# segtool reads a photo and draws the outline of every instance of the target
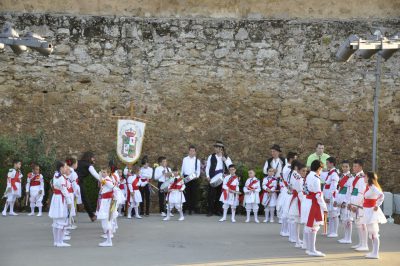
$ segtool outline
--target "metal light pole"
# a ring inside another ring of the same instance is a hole
[[[348,62],[357,50],[359,56],[365,59],[369,59],[377,52],[376,70],[375,75],[376,79],[375,83],[374,100],[373,136],[372,151],[372,171],[376,172],[378,170],[377,157],[377,150],[379,111],[379,98],[381,86],[382,58],[388,60],[394,53],[400,49],[400,32],[390,38],[385,38],[382,34],[380,30],[374,32],[374,39],[367,40],[359,38],[357,35],[352,35],[344,42],[340,46],[336,54],[336,59],[341,62]]]

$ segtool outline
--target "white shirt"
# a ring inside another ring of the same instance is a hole
[[[282,173],[283,179],[288,182],[289,180],[289,174],[291,170],[291,164],[287,163],[283,168]]]
[[[187,157],[183,158],[181,170],[181,176],[190,175],[194,173],[195,173],[196,177],[199,177],[200,175],[200,160],[195,157],[185,156]],[[197,167],[195,170],[196,162],[197,160]]]
[[[158,166],[155,170],[154,175],[154,179],[158,181],[159,182],[165,182],[167,178],[166,177],[164,174],[164,173],[171,172],[171,169],[168,167]]]
[[[273,160],[271,162],[271,168],[274,168],[276,171],[275,176],[276,178],[280,177],[283,167],[283,163],[281,159],[279,157],[277,158],[273,158]],[[264,174],[267,175],[268,173],[269,164],[268,163],[268,159],[265,163],[263,170]]]
[[[149,167],[141,167],[140,169],[141,185],[142,187],[146,186],[151,178],[152,178],[153,174],[153,168]],[[146,178],[146,182],[145,180]]]
[[[217,164],[215,170],[215,171],[222,170],[223,170],[223,163],[222,156],[218,156],[216,153]],[[206,168],[206,174],[207,178],[210,178],[209,173],[211,165],[211,159],[212,155],[211,154],[208,158]],[[225,161],[225,164],[227,168],[232,164],[232,161],[228,156]],[[218,175],[222,175],[222,172],[221,174]]]

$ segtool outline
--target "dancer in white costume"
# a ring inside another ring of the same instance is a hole
[[[329,221],[328,226],[327,237],[331,238],[338,237],[339,215],[339,209],[334,204],[338,192],[337,187],[339,180],[339,173],[335,166],[336,164],[336,159],[333,157],[329,157],[326,161],[328,171],[323,188],[323,192],[324,198],[327,204]]]
[[[244,199],[244,203],[246,210],[247,215],[246,222],[246,223],[250,222],[250,219],[251,211],[253,211],[255,223],[259,223],[258,216],[258,211],[260,202],[260,198],[259,194],[261,190],[260,182],[256,176],[255,177],[255,172],[252,168],[248,172],[248,174],[249,178],[247,179],[243,189],[243,191],[245,194]]]
[[[262,183],[263,194],[262,195],[261,203],[264,207],[265,215],[264,223],[268,223],[268,219],[271,223],[274,222],[274,213],[276,205],[277,197],[277,190],[278,182],[276,178],[275,179],[275,174],[276,170],[274,168],[270,168],[269,167],[266,178],[265,176]]]
[[[8,207],[10,207],[9,215],[15,216],[19,214],[14,212],[14,205],[16,200],[21,197],[21,182],[23,175],[21,171],[21,161],[16,159],[13,163],[14,168],[10,169],[7,175],[7,185],[6,190],[4,194],[7,198],[2,214],[4,216],[6,216]]]
[[[229,167],[229,175],[225,176],[222,186],[222,193],[220,197],[220,200],[223,204],[223,217],[218,221],[222,222],[226,221],[228,209],[231,208],[231,222],[234,223],[236,222],[235,217],[236,208],[239,204],[239,181],[240,181],[238,176],[236,176],[236,169],[235,165],[231,164]]]
[[[179,176],[178,168],[174,168],[172,172],[172,176],[173,180],[169,185],[168,187],[168,191],[166,196],[167,210],[167,216],[162,220],[166,221],[170,220],[172,210],[174,208],[179,212],[180,216],[178,220],[181,221],[185,220],[184,219],[183,210],[183,205],[186,201],[185,197],[183,192],[185,189],[184,179],[183,176]]]
[[[27,215],[30,216],[34,215],[35,206],[36,207],[38,208],[38,212],[37,216],[42,216],[42,209],[43,203],[42,203],[44,195],[44,179],[40,172],[40,166],[36,164],[32,164],[32,172],[27,175],[26,192],[29,197],[31,212]]]
[[[379,257],[380,236],[379,235],[379,224],[383,224],[387,222],[386,218],[382,211],[380,207],[384,200],[384,195],[380,186],[378,182],[378,178],[376,174],[372,172],[368,172],[365,178],[365,181],[367,185],[364,195],[363,209],[364,213],[363,217],[361,219],[363,224],[366,224],[369,238],[372,240],[372,245],[373,249],[372,252],[367,254],[366,258],[374,259],[378,259]]]

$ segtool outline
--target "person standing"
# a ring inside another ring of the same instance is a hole
[[[326,160],[331,156],[328,154],[324,153],[324,143],[323,145],[320,141],[316,146],[316,152],[310,155],[309,154],[306,165],[309,169],[311,165],[311,164],[314,160],[318,160],[322,162],[324,166],[323,166],[325,170],[326,168]]]
[[[280,156],[282,151],[279,145],[275,144],[271,147],[271,158],[270,158],[265,162],[263,170],[264,175],[266,176],[268,175],[268,171],[271,167],[275,169],[275,178],[279,179],[281,176],[284,166],[285,168],[286,160],[282,157]]]
[[[149,166],[149,161],[147,156],[144,156],[141,161],[140,176],[141,180],[139,189],[141,193],[143,201],[140,204],[140,215],[144,215],[149,216],[150,204],[150,186],[149,182],[153,176],[153,168]]]
[[[171,169],[168,166],[168,162],[166,157],[162,156],[161,155],[158,159],[159,166],[155,169],[154,175],[154,179],[158,181],[158,185],[159,193],[158,192],[159,200],[159,209],[162,217],[166,217],[166,204],[165,206],[166,193],[161,191],[160,189],[162,184],[168,180],[172,175]]]
[[[195,180],[190,180],[185,184],[186,186],[185,191],[187,200],[185,206],[184,210],[188,210],[190,216],[196,210],[197,200],[196,195],[198,188],[198,179],[197,179],[200,175],[200,161],[196,155],[196,148],[194,145],[190,145],[189,148],[188,156],[185,157],[182,162],[181,172],[181,176],[185,178],[189,176],[193,177]]]
[[[14,159],[13,164],[13,168],[10,169],[7,175],[7,186],[6,191],[4,194],[7,198],[2,214],[4,216],[6,216],[8,207],[10,207],[9,215],[13,216],[17,216],[18,214],[14,212],[14,205],[16,200],[21,197],[21,182],[23,175],[21,171],[21,167],[22,165],[21,160]]]
[[[209,156],[207,161],[206,172],[206,177],[209,182],[213,178],[220,178],[223,180],[225,171],[226,173],[228,168],[232,163],[232,161],[225,153],[225,148],[223,143],[219,141],[214,144],[214,153]],[[212,216],[213,214],[220,215],[221,213],[221,204],[219,200],[222,190],[222,183],[216,187],[214,187],[209,184],[208,189],[208,212],[207,216]]]
[[[87,176],[91,175],[99,181],[100,181],[100,176],[95,169],[93,165],[94,165],[96,160],[95,156],[92,152],[88,151],[83,154],[81,160],[78,161],[78,166],[76,170],[78,177],[82,202],[92,222],[93,222],[97,219],[92,207],[88,200],[88,199],[84,186],[84,180]]]

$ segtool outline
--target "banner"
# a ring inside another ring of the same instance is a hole
[[[118,120],[117,139],[117,155],[121,161],[127,164],[134,164],[139,158],[141,154],[142,146],[144,137],[145,127],[146,124],[142,122],[131,120]]]

